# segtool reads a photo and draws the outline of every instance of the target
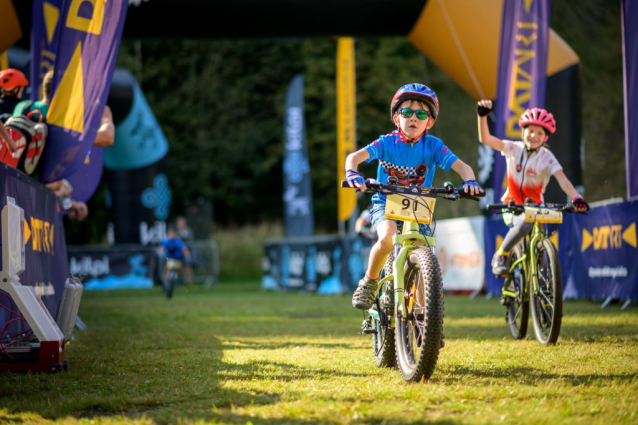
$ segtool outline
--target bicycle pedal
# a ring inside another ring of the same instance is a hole
[[[363,320],[361,328],[362,334],[373,334],[376,332],[375,331],[372,326],[371,320],[369,319],[365,319],[367,320]]]

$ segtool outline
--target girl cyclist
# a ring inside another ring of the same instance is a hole
[[[587,211],[589,206],[567,178],[555,156],[544,145],[556,129],[556,123],[552,114],[541,108],[532,108],[524,111],[518,122],[522,132],[522,142],[502,140],[490,134],[486,118],[492,110],[492,102],[488,100],[480,100],[477,105],[479,138],[480,142],[502,153],[506,157],[507,166],[508,188],[501,199],[505,204],[512,200],[519,204],[523,203],[527,197],[532,198],[534,203],[542,203],[545,190],[551,176],[555,177],[564,193],[570,198],[576,211]],[[524,222],[524,215],[513,216],[508,214],[504,219],[510,228],[501,245],[494,255],[492,261],[492,272],[499,277],[508,273],[507,260],[510,250],[531,231],[533,224]]]

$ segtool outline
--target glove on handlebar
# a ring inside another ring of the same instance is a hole
[[[468,180],[464,182],[461,187],[461,190],[463,190],[467,187],[474,187],[479,189],[482,190],[482,189],[476,180]]]
[[[357,185],[361,185],[365,183],[365,181],[361,174],[359,173],[355,170],[349,169],[351,170],[347,170],[345,175],[347,180],[350,187],[354,188],[358,187],[354,184],[356,183]]]
[[[490,108],[484,107],[480,105],[477,104],[477,112],[480,117],[484,117],[488,115],[493,110]]]
[[[572,197],[572,204],[576,209],[588,211],[589,210],[589,206],[587,202],[583,199],[582,195],[578,194],[577,194]]]

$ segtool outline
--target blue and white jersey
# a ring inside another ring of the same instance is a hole
[[[406,185],[414,184],[424,187],[432,187],[436,166],[448,172],[452,165],[458,158],[439,138],[429,135],[422,136],[416,143],[407,143],[397,130],[389,134],[381,136],[376,140],[365,147],[371,157],[366,162],[377,159],[379,163],[377,174],[377,180],[382,183],[387,184],[389,176],[397,176],[399,184]],[[374,194],[372,198],[372,204],[385,204],[386,195]]]

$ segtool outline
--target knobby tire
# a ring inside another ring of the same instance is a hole
[[[557,251],[554,245],[548,238],[539,243],[537,250],[537,288],[531,292],[532,314],[535,334],[538,342],[543,345],[555,344],[559,336],[562,322],[563,293],[561,267]]]
[[[372,344],[375,362],[376,367],[382,367],[391,368],[396,366],[395,334],[394,329],[389,327],[388,324],[394,313],[394,288],[393,281],[388,281],[380,289],[377,297],[375,303],[379,316],[386,324],[373,318],[373,324],[375,332],[372,336]],[[390,253],[386,262],[379,276],[380,280],[393,273],[393,253]]]
[[[510,303],[507,308],[506,318],[511,334],[514,339],[524,339],[527,333],[529,318],[529,299],[527,293],[529,290],[526,286],[527,278],[524,272],[523,262],[521,262],[514,268],[506,278],[504,287],[509,288],[514,287],[514,291],[516,295],[514,298],[509,298]],[[522,245],[518,244],[512,251],[509,258],[509,267],[524,255]]]
[[[395,332],[397,365],[404,380],[409,383],[430,379],[433,373],[438,359],[442,339],[444,310],[442,276],[439,264],[433,252],[427,249],[416,249],[409,255],[404,274],[405,296],[403,300],[407,317],[398,318],[395,327]]]

